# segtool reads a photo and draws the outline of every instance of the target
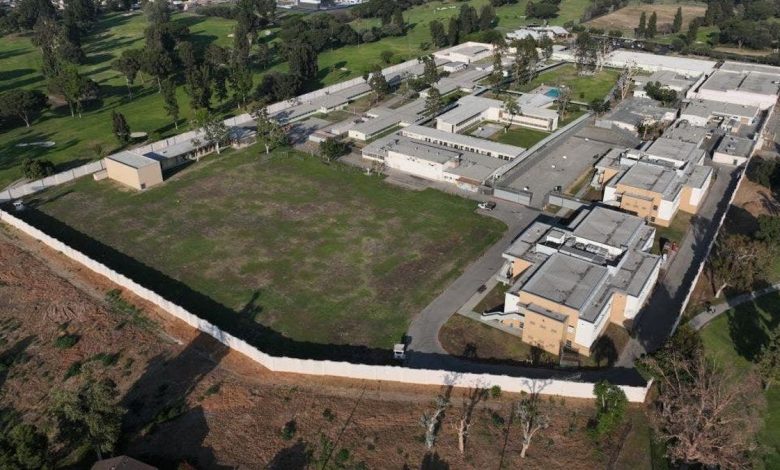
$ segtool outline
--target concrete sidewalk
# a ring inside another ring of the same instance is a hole
[[[779,283],[745,294],[739,295],[726,300],[726,302],[715,305],[708,310],[701,312],[691,319],[688,323],[694,330],[699,331],[710,322],[722,314],[738,306],[752,301],[767,294],[780,291],[780,283]]]

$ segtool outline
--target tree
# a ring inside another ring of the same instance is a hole
[[[594,435],[600,438],[612,433],[622,421],[628,401],[626,396],[621,388],[604,380],[594,385],[594,394],[596,397],[596,414],[592,431]]]
[[[120,144],[124,146],[130,141],[130,135],[131,133],[130,128],[123,114],[119,113],[115,111],[112,111],[112,126],[113,132]]]
[[[381,68],[377,64],[373,69],[370,77],[368,83],[372,90],[375,94],[378,100],[380,100],[387,96],[390,92],[390,87],[385,77],[382,72]]]
[[[571,90],[569,87],[559,83],[556,87],[559,91],[559,95],[557,99],[557,104],[558,112],[560,119],[564,119],[566,115],[569,103],[571,99]]]
[[[456,45],[459,43],[460,33],[460,25],[457,17],[452,16],[450,19],[448,25],[448,30],[447,34],[448,40],[448,45]]]
[[[185,88],[186,92],[189,94],[191,107],[196,110],[209,110],[211,107],[212,83],[211,74],[211,69],[206,63],[198,66],[194,66],[189,72],[186,77],[187,81]]]
[[[319,147],[321,155],[329,162],[349,152],[349,145],[335,138],[328,138],[325,140],[320,142]]]
[[[67,0],[64,2],[63,21],[65,26],[80,37],[90,31],[97,20],[98,10],[93,0]]]
[[[229,140],[230,134],[230,129],[226,126],[222,120],[204,109],[200,109],[196,115],[196,122],[203,134],[204,139],[210,144],[215,146],[215,149],[218,155],[221,154],[221,146]]]
[[[550,421],[550,416],[542,411],[541,401],[538,393],[532,393],[531,395],[523,397],[520,401],[515,404],[514,412],[520,426],[523,436],[520,456],[525,459],[526,453],[535,435],[540,431],[549,427]]]
[[[81,117],[82,106],[82,102],[95,92],[94,88],[94,83],[92,83],[80,75],[75,64],[68,62],[64,62],[60,66],[56,73],[49,81],[49,89],[53,92],[61,95],[69,105],[71,117],[75,117],[76,113]]]
[[[438,89],[432,86],[428,90],[428,94],[425,100],[425,105],[423,115],[427,117],[432,118],[438,115],[441,111],[444,106],[444,103],[441,94]]]
[[[764,385],[764,389],[768,390],[772,384],[780,380],[780,325],[776,325],[770,332],[766,343],[763,345],[759,354],[756,369]]]
[[[717,238],[709,263],[713,281],[719,283],[715,297],[719,297],[721,292],[727,287],[731,287],[736,290],[742,292],[750,291],[755,282],[764,278],[769,268],[772,258],[770,250],[766,244],[740,234],[723,234]]]
[[[652,357],[646,362],[659,387],[658,397],[650,414],[650,421],[658,437],[666,443],[668,457],[674,462],[687,467],[698,463],[704,467],[731,468],[748,468],[751,451],[755,450],[755,434],[761,425],[760,410],[763,400],[758,381],[753,373],[739,378],[725,369],[721,369],[700,352],[691,357],[672,356],[665,367],[660,367]]]
[[[132,100],[132,89],[131,87],[141,69],[143,60],[143,51],[139,49],[129,49],[123,51],[119,58],[112,62],[112,68],[122,73],[126,81],[128,91],[128,95]]]
[[[25,177],[31,180],[37,180],[54,174],[55,170],[55,166],[51,161],[38,159],[27,158],[23,163],[22,170]]]
[[[479,22],[479,30],[485,31],[491,29],[496,20],[496,16],[495,9],[489,4],[487,4],[482,7],[480,11]]]
[[[52,467],[48,459],[48,438],[32,425],[10,420],[0,431],[0,468],[33,470],[48,469]]]
[[[71,438],[87,440],[95,449],[98,459],[102,459],[103,452],[112,452],[120,435],[121,421],[125,411],[117,402],[118,394],[115,383],[108,378],[99,380],[87,380],[77,391],[55,390],[52,412],[58,420],[60,432],[67,432]]]
[[[653,39],[657,33],[657,15],[655,11],[650,15],[647,25],[646,37],[649,39]]]
[[[436,398],[434,411],[430,414],[424,413],[420,421],[421,426],[425,429],[425,444],[427,449],[432,449],[435,443],[438,432],[440,426],[443,413],[449,406],[449,399],[440,395]]]
[[[0,117],[17,117],[25,123],[26,127],[30,127],[31,121],[47,107],[48,103],[48,99],[42,92],[35,90],[14,89],[0,94]]]
[[[473,413],[478,403],[482,400],[487,399],[489,390],[477,387],[468,391],[463,400],[461,415],[456,428],[458,436],[458,446],[461,454],[465,453],[465,444],[472,422]]]
[[[510,115],[509,120],[507,124],[504,129],[504,133],[511,126],[515,116],[521,113],[521,109],[515,96],[511,94],[507,94],[505,98],[503,103],[504,111]]]
[[[168,0],[148,0],[144,6],[144,13],[146,14],[148,22],[152,25],[161,25],[169,23],[171,19],[171,13]]]
[[[638,38],[644,38],[647,33],[647,21],[646,12],[642,11],[640,17],[638,26],[635,31],[635,36]]]
[[[424,64],[422,77],[427,85],[432,85],[436,83],[439,79],[440,75],[438,71],[434,57],[430,55],[425,55],[427,56],[422,56],[419,60]]]
[[[299,40],[287,46],[287,55],[290,74],[295,77],[300,83],[304,84],[317,77],[318,63],[317,53],[309,43]]]
[[[443,25],[440,21],[434,20],[429,23],[429,27],[432,40],[435,47],[440,48],[444,47],[448,45],[448,39],[447,34]]]
[[[688,29],[686,35],[687,42],[690,44],[694,43],[696,39],[698,34],[698,30],[701,22],[701,18],[695,18],[690,21],[688,25]]]
[[[176,94],[176,86],[172,79],[168,78],[162,82],[162,96],[166,113],[173,121],[176,129],[178,130],[178,123],[180,111]]]
[[[590,107],[594,112],[598,116],[602,115],[610,110],[610,102],[597,98],[590,102]]]
[[[25,29],[29,30],[33,28],[38,20],[44,18],[56,18],[56,11],[50,0],[20,0],[15,9],[19,19],[19,24]]]
[[[660,101],[667,106],[676,104],[678,98],[677,91],[670,88],[664,87],[661,83],[656,81],[647,83],[644,88],[648,96],[653,99]]]
[[[271,149],[281,145],[286,145],[288,137],[280,125],[269,117],[265,106],[262,106],[257,110],[252,113],[257,123],[257,136],[258,142],[265,146],[266,154],[269,154]]]
[[[757,217],[757,221],[759,227],[754,236],[757,240],[763,241],[771,245],[776,246],[780,243],[780,217],[762,214]]]
[[[247,63],[243,62],[233,64],[230,71],[230,82],[234,99],[239,107],[245,107],[253,86],[253,75]]]
[[[594,38],[586,30],[578,35],[575,44],[575,49],[574,53],[576,66],[581,73],[590,70],[596,63],[597,50],[598,46]]]
[[[553,51],[553,41],[549,36],[545,35],[541,39],[539,45],[542,51],[542,55],[544,60],[548,60],[551,58]]]
[[[633,64],[627,64],[622,70],[617,82],[616,89],[619,93],[620,100],[626,99],[631,91],[634,82],[634,78],[638,72],[638,68]]]
[[[682,14],[682,10],[679,6],[674,17],[672,25],[672,32],[674,33],[678,33],[681,31],[682,27],[682,23],[683,19]]]

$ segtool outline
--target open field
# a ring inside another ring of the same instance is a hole
[[[520,458],[521,432],[509,419],[510,409],[519,396],[507,393],[478,403],[464,456],[458,450],[454,427],[460,415],[466,390],[451,390],[452,403],[442,422],[434,453],[427,456],[418,419],[430,410],[441,388],[271,373],[136,298],[126,299],[141,308],[152,327],[129,324],[103,298],[115,286],[22,235],[0,228],[0,357],[5,365],[0,390],[4,409],[17,411],[23,419],[49,435],[52,458],[62,465],[89,469],[95,456],[90,447],[76,444],[62,448],[53,418],[45,412],[51,404],[51,389],[75,389],[93,373],[116,381],[121,404],[127,409],[115,455],[126,454],[168,470],[185,461],[195,468],[263,468],[283,470],[305,468],[305,455],[310,450],[317,458],[323,437],[334,443],[333,457],[346,455],[351,466],[363,462],[368,469],[433,468],[473,469],[494,468],[502,461],[504,468],[605,468],[613,461],[641,460],[648,455],[647,426],[640,407],[629,407],[630,431],[605,440],[604,446],[596,446],[585,429],[595,409],[592,400],[542,399],[542,407],[551,414],[551,426],[537,434],[525,460]],[[63,327],[79,339],[70,349],[56,348],[56,338],[63,334]],[[75,360],[87,363],[79,374],[65,380],[63,373]],[[287,440],[280,430],[290,421],[296,426]],[[100,353],[116,358],[115,362],[88,360]],[[436,462],[440,466],[422,466],[423,461]],[[314,461],[309,468],[320,468]]]
[[[33,223],[47,226],[48,232],[79,240],[85,248],[165,296],[267,350],[276,348],[281,354],[339,354],[366,360],[376,357],[360,347],[380,348],[375,355],[384,357],[393,344],[401,340],[409,321],[461,272],[464,266],[499,238],[505,227],[500,221],[476,215],[473,202],[434,191],[410,192],[384,184],[379,177],[366,177],[359,170],[338,164],[329,165],[295,151],[279,151],[266,158],[258,148],[211,157],[170,178],[164,185],[137,194],[106,180],[97,183],[88,177],[35,196],[38,211],[23,213]],[[84,234],[70,233],[62,224]],[[354,346],[341,349],[325,344]]]
[[[767,340],[768,331],[780,322],[780,294],[775,293],[762,297],[751,303],[740,306],[725,313],[714,320],[701,331],[706,351],[720,364],[743,373],[751,368],[761,347]],[[765,446],[764,468],[769,469],[780,468],[780,388],[776,383],[766,394],[768,406],[763,430],[759,435],[759,440]]]
[[[618,30],[623,31],[626,37],[633,37],[634,30],[638,25],[641,13],[645,12],[648,18],[654,11],[658,18],[657,22],[658,30],[663,31],[667,29],[671,30],[671,26],[678,7],[682,8],[683,23],[682,32],[686,31],[689,23],[693,18],[704,16],[706,9],[706,4],[633,4],[587,22],[587,26],[607,30]]]
[[[542,73],[541,73],[530,82],[522,87],[520,91],[530,91],[541,85],[565,85],[572,89],[572,101],[589,102],[595,99],[601,99],[606,96],[617,81],[619,75],[619,71],[611,69],[605,69],[595,75],[589,76],[580,76],[577,72],[575,65],[571,64],[567,64]]]

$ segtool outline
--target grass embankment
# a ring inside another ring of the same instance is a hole
[[[257,148],[211,157],[179,173],[161,185],[139,193],[127,190],[108,180],[97,182],[88,177],[38,195],[38,210],[25,213],[34,223],[46,225],[49,232],[78,238],[113,263],[172,300],[196,304],[191,307],[221,325],[238,329],[241,337],[267,342],[282,342],[279,334],[297,341],[389,348],[401,339],[411,317],[419,312],[483,250],[499,239],[505,227],[500,221],[475,214],[472,202],[433,190],[410,192],[383,183],[379,177],[367,177],[358,170],[338,164],[328,165],[295,151],[277,151],[267,158]],[[69,234],[68,226],[95,240],[85,242],[83,234]],[[205,295],[202,306],[192,300]]]
[[[722,366],[731,368],[745,374],[758,359],[758,354],[762,346],[768,340],[768,332],[780,322],[780,294],[775,293],[762,297],[751,303],[744,304],[721,315],[705,327],[701,333],[706,352]],[[764,469],[780,468],[780,386],[776,384],[766,392],[767,410],[764,419],[764,426],[759,435],[759,442],[765,447],[762,452]]]

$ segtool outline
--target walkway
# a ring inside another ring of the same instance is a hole
[[[708,310],[701,312],[691,319],[688,323],[694,330],[699,331],[710,322],[717,317],[735,307],[752,301],[767,294],[780,291],[780,283],[772,285],[746,294],[744,294],[728,299],[724,302],[713,306]]]
[[[718,173],[699,213],[692,218],[691,227],[681,243],[678,251],[667,267],[664,276],[657,285],[648,302],[636,318],[631,341],[625,347],[616,364],[621,367],[632,367],[635,360],[645,353],[656,351],[672,333],[681,315],[682,306],[696,276],[700,265],[705,259],[710,242],[717,235],[719,221],[722,215],[728,208],[731,194],[735,190],[741,169],[717,165]]]

